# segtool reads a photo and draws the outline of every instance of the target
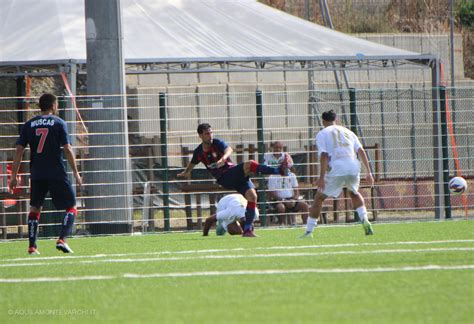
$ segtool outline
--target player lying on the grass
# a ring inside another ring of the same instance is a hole
[[[77,215],[75,194],[68,178],[63,160],[63,151],[69,163],[78,186],[82,185],[82,180],[77,168],[74,154],[71,146],[66,124],[62,119],[55,115],[58,109],[57,98],[52,94],[44,94],[40,97],[39,104],[42,114],[32,118],[23,125],[16,147],[16,151],[13,163],[11,180],[9,186],[11,192],[18,184],[17,177],[25,147],[30,146],[30,162],[31,184],[30,211],[28,217],[29,254],[39,254],[36,244],[40,215],[45,198],[49,190],[54,205],[58,209],[66,210],[63,219],[59,238],[56,243],[56,248],[65,253],[73,252],[66,242],[66,237],[71,233],[75,217]]]
[[[354,208],[356,210],[364,229],[366,235],[373,234],[372,227],[367,217],[367,212],[362,195],[358,192],[360,180],[360,174],[361,164],[357,157],[361,158],[366,170],[366,180],[368,185],[373,186],[374,182],[367,156],[358,138],[353,132],[346,128],[336,124],[336,113],[332,110],[323,113],[322,117],[324,129],[319,132],[316,137],[316,143],[320,161],[320,176],[317,182],[318,189],[311,207],[309,216],[307,222],[306,233],[300,238],[312,237],[312,233],[317,224],[317,219],[319,218],[324,200],[328,197],[338,198],[343,188],[347,188]]]
[[[257,195],[255,187],[249,177],[251,174],[276,174],[287,175],[289,160],[285,158],[279,167],[271,167],[260,164],[253,160],[235,165],[230,159],[233,149],[220,139],[214,138],[211,126],[206,123],[198,125],[197,131],[202,142],[194,151],[192,159],[187,166],[185,170],[177,175],[179,177],[189,177],[193,168],[199,163],[202,162],[210,173],[216,178],[218,184],[227,189],[235,190],[244,196],[248,202],[246,209],[244,231],[242,236],[247,237],[255,237],[253,230],[253,223],[256,211]]]
[[[245,223],[245,217],[246,209],[248,202],[241,194],[229,194],[220,199],[217,205],[217,212],[206,219],[203,230],[203,236],[207,236],[211,227],[216,223],[216,235],[223,235],[227,232],[231,235],[239,235],[243,233],[243,231],[240,223]],[[258,218],[259,213],[257,208],[256,213],[256,218]]]

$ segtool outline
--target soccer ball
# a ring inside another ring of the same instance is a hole
[[[449,182],[449,189],[452,194],[457,195],[461,194],[467,190],[467,183],[465,179],[461,177],[453,177]]]

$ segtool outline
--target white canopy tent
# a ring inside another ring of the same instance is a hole
[[[123,36],[123,50],[128,72],[137,73],[141,70],[160,72],[176,68],[180,70],[199,69],[220,70],[239,69],[276,69],[282,67],[276,62],[313,62],[312,69],[320,65],[324,70],[333,66],[328,62],[338,62],[337,67],[345,69],[367,67],[382,68],[396,65],[417,64],[425,65],[436,58],[432,55],[424,55],[374,43],[354,37],[305,21],[252,0],[122,0]],[[59,66],[78,64],[82,69],[86,61],[84,0],[2,0],[0,12],[0,77],[12,73],[37,73],[47,67],[51,73]],[[245,61],[258,64],[241,66]],[[207,63],[198,67],[192,63]],[[304,64],[298,68],[308,68]]]

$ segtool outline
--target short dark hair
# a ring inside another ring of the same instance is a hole
[[[39,100],[39,106],[41,110],[42,111],[46,111],[52,108],[52,107],[57,101],[57,99],[55,95],[48,93],[46,93],[42,95]]]
[[[331,109],[331,110],[323,112],[322,114],[322,118],[324,121],[331,122],[335,121],[336,117],[336,115],[335,111]]]
[[[197,130],[198,134],[202,134],[205,131],[211,128],[212,128],[210,124],[206,123],[201,123],[203,124],[199,124]]]

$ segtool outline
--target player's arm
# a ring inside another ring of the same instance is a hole
[[[224,151],[224,153],[223,155],[216,163],[218,167],[222,167],[233,152],[233,149],[229,146],[227,146]]]
[[[217,222],[216,214],[214,214],[207,218],[206,218],[203,229],[203,236],[208,236],[209,231],[212,225]]]
[[[23,155],[25,148],[24,146],[20,145],[16,145],[16,149],[13,163],[12,167],[12,171],[11,178],[9,185],[9,189],[11,192],[17,187],[18,183],[18,174]]]
[[[189,162],[185,170],[177,174],[177,177],[188,178],[189,178],[192,170],[196,165],[196,164]]]
[[[74,152],[71,145],[66,143],[63,147],[64,153],[73,172],[73,174],[76,180],[76,184],[79,186],[82,186],[82,179],[79,173],[75,157]]]
[[[367,183],[369,186],[373,186],[374,182],[374,180],[371,171],[370,166],[367,155],[364,149],[362,147],[358,149],[358,155],[362,162],[366,170],[366,179]]]

